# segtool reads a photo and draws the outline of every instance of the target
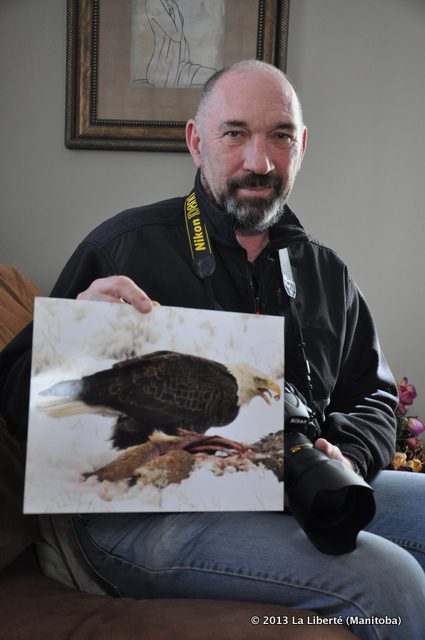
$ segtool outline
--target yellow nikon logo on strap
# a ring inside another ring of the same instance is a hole
[[[207,230],[201,219],[201,214],[196,199],[195,193],[193,192],[185,199],[185,219],[189,242],[192,254],[192,258],[194,258],[195,252],[206,252],[210,255],[211,251]]]

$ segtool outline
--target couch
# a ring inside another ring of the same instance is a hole
[[[41,571],[36,550],[38,522],[35,516],[23,516],[22,511],[25,447],[8,432],[4,420],[0,416],[0,640],[134,640],[142,638],[149,640],[185,639],[207,640],[211,639],[230,640],[262,638],[285,640],[327,640],[353,638],[352,634],[344,628],[312,624],[314,613],[273,604],[262,604],[236,601],[225,601],[193,599],[117,599],[105,594],[87,593],[65,585],[45,576]],[[33,298],[38,289],[13,266],[0,265],[0,350],[31,319]],[[251,616],[257,616],[261,622],[257,625],[251,623]],[[263,624],[266,619],[275,624]]]

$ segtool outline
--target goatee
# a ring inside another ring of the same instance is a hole
[[[274,225],[282,216],[284,209],[285,199],[274,200],[271,204],[266,204],[263,198],[251,198],[248,203],[243,204],[236,198],[230,196],[225,199],[224,207],[226,211],[234,217],[236,230],[243,232],[247,235],[262,233]]]
[[[263,175],[252,173],[243,177],[229,179],[227,186],[227,190],[219,195],[216,203],[227,212],[234,217],[237,230],[248,235],[262,233],[275,224],[283,214],[286,201],[284,194],[285,186],[280,175],[274,173]],[[242,188],[258,188],[267,187],[271,189],[271,194],[266,197],[243,197],[238,194],[238,190]]]

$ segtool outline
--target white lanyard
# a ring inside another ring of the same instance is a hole
[[[284,248],[279,250],[279,258],[280,264],[284,287],[286,292],[289,297],[295,299],[296,295],[296,285],[293,276],[292,269],[289,257],[288,249]]]

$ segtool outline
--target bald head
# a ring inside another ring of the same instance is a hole
[[[294,101],[297,105],[299,113],[299,124],[303,125],[302,107],[298,97],[293,87],[287,78],[284,72],[273,65],[254,59],[250,59],[237,62],[221,69],[211,76],[205,84],[202,91],[195,117],[195,121],[200,128],[202,126],[210,105],[210,100],[214,92],[215,87],[219,83],[221,79],[227,76],[239,76],[249,82],[249,77],[258,74],[262,75],[265,79],[270,78],[280,83],[292,94]]]

